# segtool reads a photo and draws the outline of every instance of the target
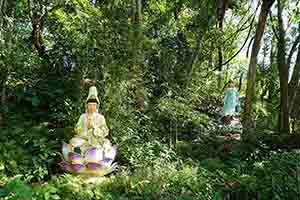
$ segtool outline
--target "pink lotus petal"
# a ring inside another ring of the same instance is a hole
[[[98,149],[94,147],[93,147],[89,149],[88,149],[85,155],[85,158],[86,162],[97,162],[103,159],[103,151],[102,149]]]
[[[80,173],[81,172],[85,169],[84,165],[80,164],[72,164],[71,167],[72,171],[77,172],[75,173]]]
[[[70,160],[71,161],[75,161],[82,160],[82,158],[80,154],[74,152],[70,152],[68,155],[68,156]]]
[[[72,171],[70,164],[64,161],[62,161],[58,164],[62,169],[63,170],[68,172]]]

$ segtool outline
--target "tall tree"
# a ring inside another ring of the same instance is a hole
[[[230,0],[217,0],[217,11],[218,27],[221,33],[222,31],[223,33],[224,24],[224,20],[226,12],[229,6]],[[223,50],[222,45],[219,45],[218,48],[218,67],[219,71],[222,71],[223,59]]]
[[[290,70],[290,67],[293,54],[297,49],[298,46],[298,54],[297,52],[296,62],[293,69],[291,79],[289,83],[289,103],[288,101],[289,107],[289,114],[293,110],[294,102],[297,95],[297,91],[300,79],[300,22],[298,25],[298,35],[293,44],[291,48],[290,52],[288,56],[287,63]]]
[[[289,84],[289,102],[289,113],[291,113],[294,107],[294,103],[298,92],[299,90],[300,84],[299,86],[300,76],[300,46],[299,44],[298,51],[295,65],[294,66],[293,72],[291,80]]]
[[[277,57],[278,68],[279,72],[280,82],[280,116],[279,115],[280,123],[280,131],[283,132],[289,132],[289,119],[288,98],[288,86],[289,70],[286,59],[285,31],[284,29],[282,15],[283,8],[283,4],[282,0],[278,0],[277,2],[278,12],[277,10],[278,22],[278,31],[279,29],[277,48],[278,48]]]
[[[41,58],[46,56],[46,51],[45,46],[43,40],[43,33],[44,25],[49,13],[61,7],[62,3],[62,2],[59,1],[58,3],[52,3],[52,1],[47,1],[39,0],[41,1],[33,0],[27,0],[28,11],[31,22],[32,29],[31,34],[31,43],[32,49],[36,50]]]
[[[9,50],[7,51],[2,53],[2,55],[7,55],[2,58],[0,57],[1,62],[0,63],[0,88],[2,88],[1,95],[1,103],[5,108],[6,88],[6,82],[8,78],[9,74],[9,64],[5,62],[5,57],[8,58],[7,52],[11,52],[10,51],[12,35],[6,33],[9,31],[13,32],[12,29],[13,23],[9,22],[8,18],[14,18],[15,14],[16,4],[16,0],[0,0],[0,53],[2,49],[3,50]]]
[[[270,10],[275,0],[263,0],[262,3],[260,11],[258,23],[256,29],[256,31],[252,48],[249,66],[248,70],[247,85],[246,95],[245,106],[245,111],[244,116],[243,123],[245,130],[249,130],[250,131],[254,129],[255,125],[252,117],[253,111],[253,103],[255,95],[256,81],[256,73],[257,57],[260,49],[261,43],[261,39],[262,39],[265,28],[267,17]]]
[[[134,85],[134,91],[136,104],[139,111],[144,111],[145,103],[145,92],[143,86],[143,64],[144,60],[143,51],[143,43],[142,18],[143,20],[142,11],[142,0],[132,0],[132,12],[131,16],[132,30],[131,39],[133,55],[133,61],[131,69],[131,77],[133,81]]]

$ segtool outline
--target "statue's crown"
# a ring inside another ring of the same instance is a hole
[[[97,102],[99,104],[100,102],[98,98],[98,94],[97,89],[95,86],[91,86],[89,89],[89,93],[87,98],[86,103],[89,102]]]

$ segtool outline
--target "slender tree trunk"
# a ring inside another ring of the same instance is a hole
[[[243,71],[240,75],[238,87],[238,91],[240,92],[242,87],[243,82],[243,78],[244,74]]]
[[[256,29],[253,46],[252,48],[249,66],[248,72],[247,83],[245,106],[244,118],[243,120],[244,130],[250,132],[254,131],[255,125],[254,121],[253,120],[253,106],[252,106],[254,101],[256,84],[256,73],[257,57],[260,49],[261,41],[265,28],[267,17],[271,7],[273,4],[275,0],[263,0],[259,17],[259,20]]]
[[[270,57],[270,67],[271,69],[269,70],[273,70],[274,65],[275,67],[274,60],[275,55],[276,57],[276,52],[273,51],[276,51],[276,47],[275,49],[274,44],[275,36],[273,35],[271,44]],[[269,80],[268,87],[268,102],[272,102],[273,97],[275,88],[274,82],[271,77]]]
[[[291,115],[294,106],[294,102],[297,95],[297,91],[299,86],[300,76],[300,22],[299,25],[298,30],[299,34],[298,37],[296,39],[293,44],[289,54],[288,56],[287,63],[290,71],[290,68],[292,57],[298,46],[298,51],[295,66],[294,64],[294,68],[292,72],[292,76],[290,81],[289,84],[289,112]]]
[[[299,90],[300,72],[300,46],[299,44],[298,51],[295,65],[294,66],[293,72],[291,80],[289,84],[289,113],[291,113],[293,109],[295,100],[297,95],[297,91]]]
[[[3,23],[5,10],[4,3],[5,5],[5,0],[0,0],[0,40],[2,36]]]
[[[40,42],[40,23],[39,16],[35,14],[32,17],[31,15],[32,29],[31,37],[32,41],[32,48],[36,49],[38,52],[41,47]]]
[[[209,62],[208,66],[209,64],[209,68],[210,70],[213,66],[214,58],[214,54],[213,56],[214,52],[213,49],[211,49],[209,55]]]
[[[285,42],[285,31],[283,26],[282,11],[282,0],[278,0],[277,2],[278,8],[278,17],[279,33],[278,44],[277,42],[278,49],[277,58],[280,80],[280,94],[281,98],[280,111],[280,132],[289,133],[289,118],[288,97],[288,79],[289,71],[286,59]]]
[[[291,113],[292,117],[298,120],[300,120],[300,105],[298,101],[294,101],[294,104],[298,105],[296,107],[295,105]],[[295,93],[295,99],[300,99],[300,84],[296,92],[295,91],[296,95]]]
[[[218,27],[221,33],[223,33],[223,29],[224,23],[225,14],[229,4],[229,0],[217,0],[217,13],[218,23]],[[218,67],[219,71],[222,71],[223,57],[223,50],[222,45],[219,45],[218,48]]]
[[[1,66],[0,67],[1,71],[0,82],[0,88],[2,88],[1,93],[1,103],[2,107],[5,107],[5,85],[7,74],[6,69],[7,69],[5,65]],[[3,39],[4,28],[3,26],[4,22],[5,10],[5,0],[0,0],[0,45],[1,47],[5,45],[2,43]],[[0,65],[2,65],[1,62]]]
[[[226,10],[228,7],[229,0],[217,0],[217,12],[218,26],[219,30],[223,35],[223,29],[224,21]],[[218,69],[221,72],[223,69],[223,49],[222,44],[220,44],[217,49],[218,59],[217,63]],[[218,87],[221,88],[222,88],[222,75],[221,73],[219,74]]]
[[[143,48],[142,41],[143,37],[142,28],[142,0],[132,0],[132,17],[133,32],[131,40],[132,41],[133,53],[133,57],[132,74],[132,78],[135,85],[135,89],[134,89],[136,104],[139,111],[143,112],[145,108],[145,94],[143,86],[143,70],[142,70],[144,58],[142,48]]]
[[[297,47],[300,42],[300,22],[298,26],[299,34],[293,44],[287,59],[287,63],[290,70],[291,61],[294,53],[297,49]]]
[[[10,24],[7,20],[4,19],[4,17],[14,17],[15,15],[16,4],[16,0],[0,0],[0,48],[4,48],[5,49],[9,52],[11,51],[10,47],[13,41],[11,41],[12,37],[9,37],[8,40],[4,34],[4,33],[9,30],[11,32],[13,32],[14,25]],[[3,109],[7,111],[8,108],[5,101],[6,101],[6,91],[7,87],[6,82],[8,78],[9,74],[9,66],[6,62],[5,64],[5,58],[1,67],[0,65],[0,70],[1,70],[0,74],[0,78],[1,98],[1,104]]]

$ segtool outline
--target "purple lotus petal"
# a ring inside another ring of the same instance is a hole
[[[80,164],[72,164],[71,167],[72,171],[77,172],[75,173],[80,173],[81,172],[85,169],[84,165]]]
[[[63,169],[61,170],[67,171],[68,171],[68,172],[72,170],[70,164],[64,161],[61,161],[58,165]]]
[[[97,148],[96,147],[92,147],[87,150],[87,154],[95,155],[97,151]]]
[[[103,151],[102,149],[98,149],[94,147],[93,147],[89,149],[88,149],[85,155],[85,158],[86,162],[96,163],[101,160],[103,159]]]
[[[80,154],[72,152],[71,151],[68,155],[69,159],[72,164],[82,164],[83,163],[83,159]]]
[[[103,166],[99,163],[95,163],[89,162],[91,163],[87,163],[87,168],[94,170],[96,170],[102,167]]]
[[[71,152],[68,154],[69,158],[69,159],[73,160],[77,160],[81,159],[81,155],[77,153],[73,152]]]

